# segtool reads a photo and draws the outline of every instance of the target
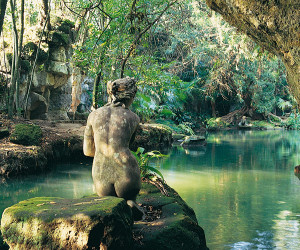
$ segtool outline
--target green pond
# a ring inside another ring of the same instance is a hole
[[[173,187],[190,206],[195,210],[199,223],[205,231],[208,246],[211,250],[218,249],[300,249],[300,181],[293,173],[294,166],[300,164],[300,132],[294,131],[227,131],[229,132],[211,133],[207,134],[207,146],[186,150],[180,147],[174,147],[169,153],[169,157],[154,164],[159,164],[168,184]],[[54,170],[47,174],[0,181],[0,214],[7,207],[22,200],[37,196],[57,196],[71,198],[79,198],[92,192],[91,163],[82,163],[77,165],[67,164],[57,165]]]

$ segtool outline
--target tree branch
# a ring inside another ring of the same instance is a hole
[[[144,34],[156,23],[169,8],[177,2],[179,1],[177,0],[174,1],[168,4],[155,20],[150,23],[145,29],[140,32],[130,46],[129,50],[126,56],[123,60],[121,66],[121,71],[120,78],[123,78],[124,76],[124,72],[126,63],[130,56],[132,52],[135,48],[137,44],[137,43]]]

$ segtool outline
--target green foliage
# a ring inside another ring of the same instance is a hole
[[[250,123],[254,126],[251,127],[258,129],[272,129],[276,126],[275,125],[266,121],[254,121]]]
[[[26,73],[29,73],[31,69],[31,66],[29,61],[27,60],[21,60],[20,62],[21,70]]]
[[[191,127],[192,125],[192,124],[188,122],[185,122],[178,125],[178,126],[185,134],[190,135],[195,135],[195,134]]]
[[[24,59],[33,61],[35,59],[36,53],[38,47],[35,43],[31,42],[26,43],[23,47],[22,54],[22,56]]]
[[[23,46],[22,57],[24,60],[28,60],[32,62],[35,60],[38,47],[36,44],[32,42],[29,42]],[[39,51],[37,60],[37,64],[41,65],[41,64],[45,63],[48,59],[48,53],[44,51],[44,50],[40,48]]]
[[[299,114],[295,115],[293,112],[289,117],[284,124],[284,126],[288,129],[298,129],[296,130],[300,129],[300,119]]]
[[[277,103],[278,108],[283,112],[283,115],[286,111],[290,111],[291,110],[293,106],[291,102],[287,100],[283,100],[282,98],[278,98]]]
[[[229,126],[230,125],[219,118],[211,118],[207,120],[206,121],[206,128],[209,130],[216,130],[223,129]]]
[[[53,47],[62,46],[67,46],[71,43],[69,35],[60,31],[52,31],[50,32],[49,33],[49,43],[48,41],[49,46]]]
[[[10,141],[17,144],[26,145],[39,145],[42,137],[42,131],[40,127],[36,125],[26,124],[17,124],[13,132],[10,137]]]
[[[139,147],[136,152],[131,151],[132,153],[135,157],[137,159],[141,174],[142,177],[146,178],[150,178],[154,175],[161,178],[163,181],[164,179],[164,178],[162,174],[157,168],[158,167],[150,166],[150,161],[154,159],[158,159],[163,158],[168,156],[162,154],[158,151],[152,151],[144,153],[144,148],[140,147]]]

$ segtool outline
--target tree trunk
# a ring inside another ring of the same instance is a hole
[[[94,82],[93,93],[93,100],[92,105],[94,109],[97,109],[98,107],[99,86],[100,86],[102,72],[100,70],[97,74],[97,75]]]
[[[18,36],[16,24],[15,10],[16,2],[12,0],[10,0],[11,9],[12,21],[13,35],[14,39],[13,50],[13,55],[11,71],[11,82],[9,92],[9,97],[8,114],[9,118],[12,118],[14,113],[15,107],[15,96],[16,84],[18,69],[19,64],[18,49]]]
[[[211,102],[212,114],[212,115],[215,119],[216,117],[216,107],[215,102],[212,98]]]
[[[47,17],[49,19],[47,23],[47,29],[48,31],[51,30],[50,15],[48,15],[49,10],[50,12],[49,7],[49,5],[48,0],[42,0],[42,10],[43,10],[41,22],[41,26],[43,26],[43,25],[46,21]]]
[[[16,77],[16,105],[17,115],[20,116],[21,116],[21,109],[19,97],[20,76],[19,64],[20,64],[22,49],[23,44],[24,26],[24,4],[25,0],[22,0],[21,3],[21,17],[20,15],[21,21],[21,27],[19,39],[18,50],[17,52],[18,62],[16,70],[17,70]]]
[[[6,10],[7,2],[9,0],[0,0],[0,36],[2,31],[3,26],[4,18]]]

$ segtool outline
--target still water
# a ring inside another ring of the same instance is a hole
[[[189,150],[185,150],[179,147],[174,147],[170,153],[169,157],[160,162],[162,171],[168,184],[178,191],[182,198],[195,210],[199,223],[205,230],[208,247],[212,250],[217,249],[300,249],[300,181],[293,173],[293,168],[300,163],[300,132],[294,131],[229,131],[231,132],[213,133],[207,135],[207,146]],[[56,166],[55,170],[44,175],[33,176],[9,180],[0,180],[0,214],[7,207],[22,200],[37,196],[54,196],[70,198],[78,198],[92,193],[91,163],[82,163],[75,165],[64,164]]]

